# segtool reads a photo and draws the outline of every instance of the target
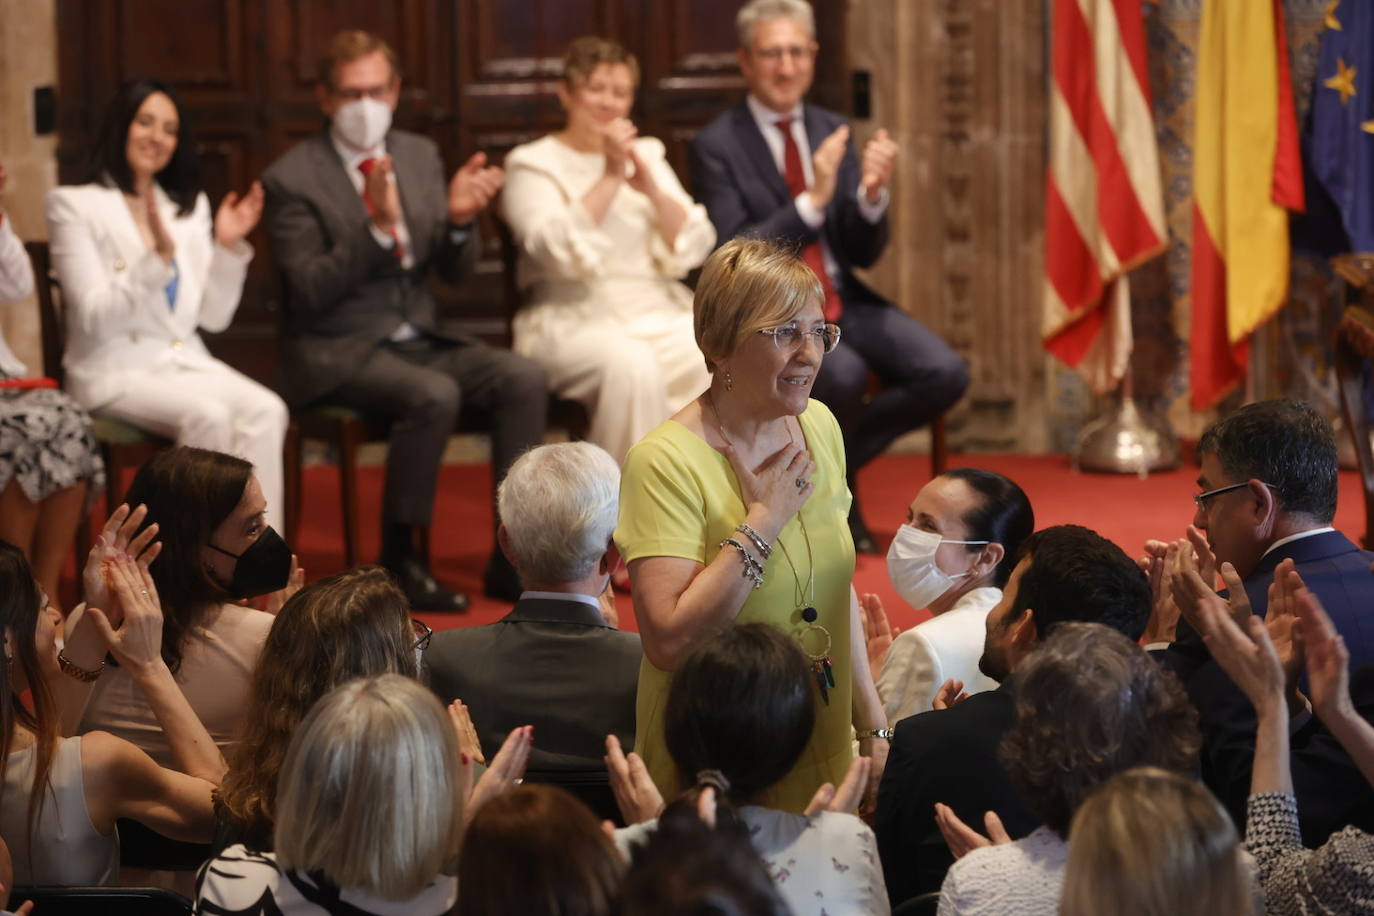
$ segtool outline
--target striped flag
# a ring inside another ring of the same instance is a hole
[[[1193,231],[1191,277],[1191,400],[1195,410],[1211,406],[1244,379],[1250,335],[1277,311],[1286,298],[1289,278],[1289,210],[1304,209],[1301,167],[1281,0],[1204,0],[1198,47],[1193,186]]]
[[[1044,318],[1042,332],[1046,349],[1080,372],[1098,392],[1110,390],[1126,372],[1132,344],[1127,271],[1162,252],[1167,243],[1157,145],[1149,98],[1145,35],[1139,0],[1054,0],[1052,30],[1052,84],[1050,94],[1050,143],[1046,201]]]

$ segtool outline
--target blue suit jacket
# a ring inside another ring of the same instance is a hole
[[[1321,601],[1351,653],[1351,672],[1361,671],[1351,682],[1358,710],[1367,718],[1374,716],[1374,671],[1368,667],[1374,660],[1374,575],[1369,571],[1374,554],[1361,549],[1339,532],[1328,532],[1293,541],[1266,555],[1244,582],[1253,611],[1262,616],[1267,609],[1267,592],[1275,568],[1284,558],[1292,558],[1306,585]],[[1239,829],[1243,830],[1253,762],[1256,721],[1252,705],[1210,657],[1196,632],[1182,622],[1178,639],[1164,654],[1164,662],[1183,676],[1190,698],[1198,710],[1204,738],[1201,766],[1203,779],[1231,813]],[[1319,721],[1312,720],[1292,736],[1291,765],[1304,843],[1310,847],[1320,846],[1333,831],[1352,823],[1367,829],[1374,827],[1374,790]]]
[[[706,207],[720,245],[738,236],[752,236],[804,247],[821,234],[842,275],[836,290],[843,303],[862,302],[890,304],[852,274],[852,267],[868,268],[880,257],[888,241],[887,214],[875,224],[867,221],[859,211],[857,193],[861,177],[860,164],[851,141],[838,168],[836,191],[825,211],[826,219],[818,231],[809,227],[802,219],[765,140],[746,103],[742,103],[718,117],[694,138],[689,148],[694,197]],[[809,143],[813,152],[826,137],[846,122],[840,115],[806,104],[802,113]]]

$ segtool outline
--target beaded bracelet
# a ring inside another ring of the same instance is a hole
[[[742,522],[735,530],[744,534],[753,544],[765,561],[770,557],[772,550],[772,546],[747,524]]]
[[[751,580],[755,589],[761,588],[764,582],[762,567],[749,552],[744,544],[733,538],[727,538],[718,545],[721,549],[728,545],[734,547],[740,554],[744,567],[742,576]]]

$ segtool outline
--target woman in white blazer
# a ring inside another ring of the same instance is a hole
[[[245,240],[262,215],[263,191],[256,181],[248,195],[227,194],[212,220],[209,202],[202,190],[194,143],[171,89],[156,81],[126,83],[109,107],[95,147],[91,183],[57,188],[47,196],[47,215],[53,263],[61,283],[67,328],[66,366],[68,391],[88,410],[120,419],[185,444],[241,456],[254,465],[267,499],[269,523],[280,528],[283,503],[282,445],[288,422],[288,409],[276,394],[211,356],[197,330],[223,331],[234,317],[253,250]]]
[[[936,477],[922,488],[908,508],[906,523],[900,527],[887,554],[889,576],[898,593],[915,609],[928,608],[933,617],[894,638],[879,597],[865,594],[862,600],[869,637],[869,649],[875,680],[890,726],[907,717],[930,709],[938,691],[947,680],[957,681],[968,694],[996,688],[997,684],[980,670],[988,613],[1002,599],[1003,589],[1018,561],[1021,544],[1034,530],[1034,514],[1027,495],[1015,482],[993,471],[958,467]],[[884,640],[891,646],[882,658]]]

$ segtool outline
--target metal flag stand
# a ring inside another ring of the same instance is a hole
[[[1173,470],[1181,463],[1178,439],[1165,417],[1150,418],[1141,413],[1132,398],[1132,369],[1129,361],[1116,392],[1106,396],[1107,404],[1099,415],[1085,425],[1078,435],[1070,455],[1073,470],[1136,475],[1144,480],[1151,471]]]

